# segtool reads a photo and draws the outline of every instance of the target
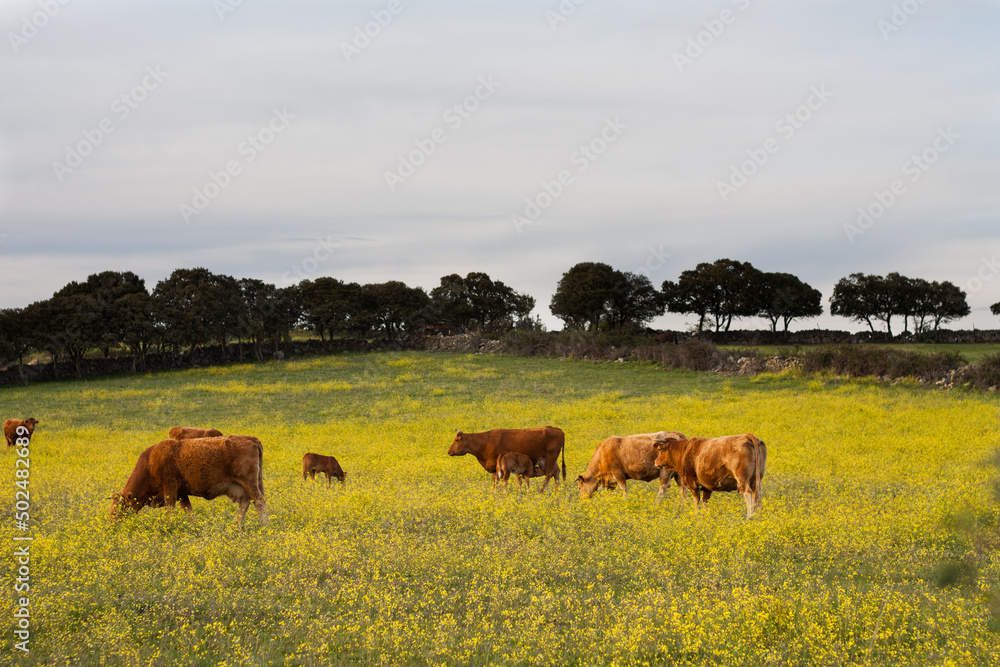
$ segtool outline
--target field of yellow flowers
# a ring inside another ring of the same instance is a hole
[[[36,416],[40,421],[31,448],[30,654],[13,649],[15,564],[9,555],[0,573],[4,602],[2,663],[24,665],[657,665],[1000,665],[1000,636],[996,613],[1000,576],[1000,511],[993,489],[999,470],[988,462],[1000,441],[997,394],[936,391],[918,386],[779,375],[742,378],[668,370],[650,365],[412,352],[329,357],[0,389],[3,416]],[[719,492],[701,512],[673,492],[656,504],[656,485],[632,482],[628,499],[608,490],[581,501],[573,483],[602,437],[661,430],[708,436],[752,432],[768,443],[763,511],[747,523],[741,496]],[[140,452],[179,424],[256,435],[264,442],[264,482],[271,521],[261,528],[253,510],[239,529],[233,502],[193,498],[193,521],[179,511],[147,510],[112,526],[107,497],[121,489]],[[566,430],[568,481],[556,493],[491,492],[489,477],[472,457],[446,457],[454,432],[549,425]],[[348,473],[346,486],[302,481],[300,459],[306,451],[335,455]],[[5,554],[15,545],[14,450],[3,453],[7,479],[0,494]]]

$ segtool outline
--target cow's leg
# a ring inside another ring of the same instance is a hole
[[[250,495],[250,500],[254,505],[257,511],[260,525],[265,525],[267,521],[266,504],[264,494],[256,492]]]
[[[619,470],[614,470],[612,474],[617,484],[619,489],[623,492],[624,497],[627,499],[627,479],[624,474],[624,473]]]
[[[178,498],[181,507],[184,511],[190,515],[192,510],[192,506],[188,496],[182,495]]]
[[[754,494],[751,490],[743,494],[746,503],[747,509],[747,519],[751,519],[755,512],[755,504]]]
[[[239,509],[237,521],[238,525],[242,525],[244,521],[245,515],[250,504],[250,499],[248,495],[244,493],[237,502],[238,502]]]
[[[554,481],[555,488],[558,492],[559,486],[558,451],[556,456],[544,455],[545,463],[545,476],[540,491],[540,493],[544,492],[551,477]]]
[[[326,471],[327,486],[330,487],[331,483],[331,475],[330,471]]]
[[[550,463],[547,460],[546,465],[547,470],[540,490],[540,494],[544,492],[550,479],[554,480],[555,489],[558,490],[559,486],[558,468],[554,461]]]
[[[673,476],[673,472],[669,470],[661,468],[659,474],[659,489],[655,500],[658,501],[662,500],[666,489],[669,485],[671,477]]]
[[[709,499],[712,494],[712,490],[706,488],[702,488],[701,491],[700,505],[707,505]]]
[[[164,503],[168,509],[172,510],[174,508],[179,496],[179,486],[170,484],[165,484],[163,489],[164,499]]]
[[[241,526],[246,512],[251,502],[252,502],[258,514],[260,524],[264,526],[267,522],[267,518],[265,500],[264,496],[255,489],[252,490],[247,487],[243,487],[246,493],[240,500],[240,512],[238,521]]]

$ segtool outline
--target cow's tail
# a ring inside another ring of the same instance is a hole
[[[257,444],[258,456],[258,489],[262,496],[264,495],[264,491],[262,478],[263,464],[263,449],[261,444]]]
[[[760,486],[761,480],[761,468],[762,464],[760,456],[760,445],[764,445],[763,441],[752,435],[753,439],[755,456],[755,485],[754,490],[755,498],[755,502],[757,502],[761,495],[761,490]]]
[[[563,482],[565,482],[567,475],[566,465],[565,460],[565,436],[564,438],[562,448],[562,453],[561,457],[562,463],[562,478]]]

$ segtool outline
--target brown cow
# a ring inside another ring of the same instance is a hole
[[[675,471],[679,476],[680,484],[694,496],[698,506],[708,501],[714,491],[737,491],[745,497],[748,519],[752,517],[761,499],[761,481],[765,475],[767,452],[766,444],[754,435],[746,434],[713,438],[695,438],[679,440],[656,439],[655,446],[659,452],[655,462],[657,466]]]
[[[308,453],[304,455],[302,462],[303,468],[303,479],[309,477],[314,479],[317,472],[326,473],[327,483],[329,487],[331,482],[331,477],[336,477],[341,483],[345,482],[346,474],[342,469],[335,457],[312,453]]]
[[[497,469],[497,460],[503,454],[509,451],[525,454],[535,462],[545,459],[545,479],[540,490],[544,492],[550,478],[554,478],[557,488],[559,483],[558,472],[558,456],[562,452],[562,476],[565,480],[566,472],[564,444],[565,440],[564,431],[554,426],[528,429],[498,429],[477,433],[464,433],[459,430],[448,452],[448,456],[458,456],[472,453],[485,470],[495,476]]]
[[[209,437],[219,437],[223,435],[221,431],[214,429],[205,429],[189,427],[172,427],[169,432],[169,439],[176,440],[182,440]]]
[[[14,446],[18,438],[26,438],[30,439],[33,434],[35,426],[38,422],[35,418],[31,417],[24,420],[13,418],[7,419],[3,425],[3,430],[6,440],[8,448]]]
[[[540,459],[537,463],[533,462],[529,456],[515,452],[506,452],[498,458],[497,471],[494,477],[494,489],[497,483],[502,477],[503,483],[503,491],[506,492],[509,476],[513,474],[517,475],[519,485],[526,483],[530,491],[530,478],[544,475],[545,459]]]
[[[142,452],[122,491],[112,497],[111,515],[113,519],[129,511],[137,511],[145,506],[158,507],[165,505],[172,508],[178,499],[184,511],[191,512],[190,495],[210,499],[223,495],[240,504],[238,522],[242,524],[247,509],[252,501],[262,524],[267,521],[262,476],[262,445],[258,439],[250,436],[225,436],[178,441],[169,439],[148,448]]]
[[[610,489],[617,487],[627,496],[627,480],[632,479],[646,482],[659,479],[660,485],[656,499],[660,500],[669,486],[671,478],[676,478],[676,473],[669,469],[657,467],[656,462],[658,452],[654,446],[657,441],[682,440],[687,437],[678,432],[662,431],[656,433],[609,437],[599,443],[584,473],[576,478],[581,495],[589,498],[600,485]]]

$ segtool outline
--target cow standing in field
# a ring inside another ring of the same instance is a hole
[[[223,435],[222,432],[215,429],[207,429],[188,427],[172,427],[169,432],[169,439],[176,440],[182,440],[198,438],[213,437],[219,437]]]
[[[257,510],[260,522],[266,523],[265,497],[262,481],[262,445],[258,439],[250,436],[225,436],[177,441],[170,439],[162,441],[142,452],[122,491],[112,497],[111,515],[113,519],[131,511],[137,511],[145,506],[158,507],[165,505],[172,508],[178,500],[185,511],[191,511],[190,495],[210,500],[224,494],[240,506],[238,521],[241,525],[251,501]]]
[[[530,491],[530,478],[544,475],[545,461],[544,457],[535,464],[529,456],[514,452],[506,452],[498,458],[497,471],[494,477],[494,489],[498,481],[503,480],[503,491],[506,492],[510,474],[516,474],[520,485],[526,483]]]
[[[646,482],[659,479],[660,485],[656,499],[660,501],[669,485],[671,479],[676,477],[675,471],[665,468],[657,468],[656,461],[658,452],[654,445],[659,441],[683,440],[687,437],[678,432],[663,431],[655,433],[608,437],[599,443],[584,473],[576,478],[581,496],[590,497],[598,487],[603,486],[610,489],[617,487],[627,496],[627,480],[632,479]]]
[[[8,449],[14,446],[18,438],[28,438],[30,440],[38,420],[30,416],[28,419],[21,419],[11,418],[4,421],[3,429]]]
[[[325,473],[328,486],[331,484],[331,477],[336,477],[341,483],[345,483],[346,475],[336,458],[313,453],[306,453],[302,459],[304,481],[307,477],[314,479],[317,472]]]
[[[691,492],[698,506],[708,501],[714,491],[737,491],[745,497],[748,519],[752,517],[761,500],[761,481],[765,475],[767,452],[766,444],[754,435],[746,434],[713,438],[694,438],[677,440],[657,439],[654,445],[659,452],[656,459],[656,466],[677,472],[681,486]]]
[[[565,452],[565,436],[562,430],[555,427],[548,426],[539,428],[523,429],[498,429],[477,433],[465,433],[457,431],[456,436],[448,452],[448,456],[474,455],[485,470],[495,476],[497,471],[497,461],[505,452],[514,452],[527,455],[534,463],[545,460],[544,481],[540,490],[544,492],[550,478],[554,478],[557,488],[559,483],[558,470],[558,457],[562,452],[562,478],[566,477]]]

